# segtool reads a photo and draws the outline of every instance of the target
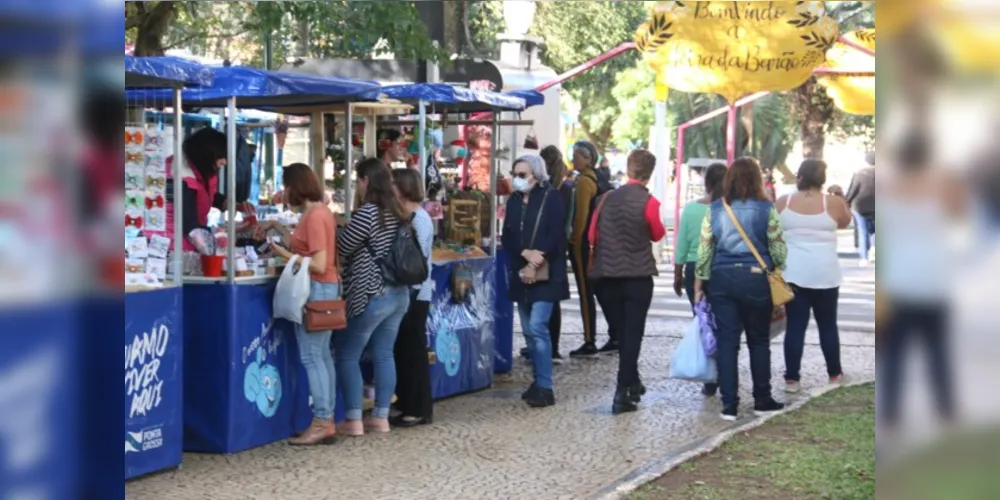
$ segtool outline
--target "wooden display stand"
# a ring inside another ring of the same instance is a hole
[[[472,200],[452,199],[447,208],[447,240],[454,242],[471,245],[477,245],[482,241],[481,222],[481,205],[479,200]]]

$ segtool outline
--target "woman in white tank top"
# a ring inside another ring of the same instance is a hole
[[[786,391],[793,394],[800,391],[800,371],[806,332],[811,316],[815,317],[819,332],[821,348],[825,357],[830,383],[839,383],[843,377],[840,359],[840,349],[837,313],[842,276],[837,252],[838,230],[848,227],[852,217],[845,201],[839,196],[823,194],[827,165],[820,160],[805,160],[798,171],[797,192],[779,199],[777,205],[788,249],[788,256],[784,278],[794,288],[795,298],[786,307],[788,325],[784,345],[786,368]]]

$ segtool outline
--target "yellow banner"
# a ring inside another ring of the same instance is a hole
[[[874,75],[876,64],[875,58],[845,44],[838,42],[827,54],[827,68],[848,72],[842,75],[822,75],[818,80],[820,84],[826,87],[828,94],[838,108],[845,112],[860,115],[874,115],[876,110],[875,100],[876,92],[876,79]],[[872,51],[876,48],[875,30],[860,30],[844,35],[844,39]],[[855,73],[865,73],[863,76]]]
[[[825,52],[836,43],[839,34],[837,23],[826,15],[824,2],[818,1],[724,1],[707,1],[691,2],[672,1],[656,4],[650,20],[639,27],[635,42],[657,74],[657,81],[675,90],[720,94],[732,103],[744,96],[761,91],[782,91],[797,88],[809,79],[814,69],[825,61]]]

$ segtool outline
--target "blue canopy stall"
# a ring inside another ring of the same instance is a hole
[[[182,349],[184,335],[183,314],[182,262],[180,253],[174,253],[172,282],[159,288],[127,287],[125,297],[125,479],[179,466],[182,459],[183,444]],[[126,89],[154,89],[171,95],[174,108],[179,111],[182,106],[181,88],[187,86],[206,86],[212,84],[213,78],[210,70],[196,63],[169,57],[141,58],[124,55]],[[181,114],[175,112],[174,131],[174,156],[180,158],[182,141]],[[175,220],[182,220],[181,183],[174,183],[172,194]],[[178,223],[172,236],[175,246],[179,244],[183,236]],[[173,164],[173,178],[178,179],[180,162]]]
[[[497,140],[493,140],[491,154],[494,165],[490,178],[489,211],[491,215],[488,257],[468,257],[459,259],[436,254],[432,272],[435,288],[427,330],[431,349],[435,352],[436,362],[431,371],[432,389],[437,399],[483,389],[492,385],[496,364],[506,361],[510,357],[497,356],[497,352],[512,351],[513,323],[513,305],[507,295],[506,257],[497,246]],[[440,111],[451,113],[491,112],[494,137],[499,137],[499,112],[520,111],[526,108],[526,101],[520,96],[477,90],[440,83],[428,84],[404,84],[383,87],[386,97],[417,105],[419,114],[417,133],[422,174],[427,164],[426,137],[428,104]],[[452,277],[456,274],[471,278],[473,285],[471,297],[466,301],[455,301],[452,296]]]
[[[272,319],[272,304],[276,278],[271,276],[236,277],[236,206],[235,189],[227,189],[227,224],[226,276],[221,278],[185,276],[185,390],[184,395],[185,451],[231,454],[283,440],[308,426],[312,417],[309,404],[309,388],[304,369],[301,365],[292,325],[286,321]],[[286,109],[330,106],[359,101],[375,101],[381,96],[380,85],[373,82],[265,71],[246,67],[214,68],[214,81],[211,86],[183,91],[183,98],[188,105],[227,108],[228,165],[236,165],[236,106],[282,112]],[[161,91],[127,91],[127,99],[132,102],[161,101],[167,96]],[[225,186],[236,186],[236,168],[226,167]]]

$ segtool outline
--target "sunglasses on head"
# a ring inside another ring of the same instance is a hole
[[[141,216],[137,217],[129,216],[131,215],[125,215],[125,227],[134,227],[141,230],[143,223],[143,219]]]
[[[163,208],[165,205],[165,201],[163,195],[158,195],[151,198],[147,197],[145,200],[145,204],[147,209],[159,208]]]
[[[144,144],[144,135],[142,131],[137,130],[133,132],[126,131],[125,132],[125,141],[126,145],[140,145]]]

